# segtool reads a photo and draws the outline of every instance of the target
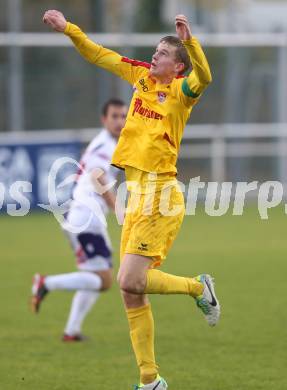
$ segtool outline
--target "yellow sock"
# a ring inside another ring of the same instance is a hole
[[[203,284],[196,279],[195,278],[181,277],[159,271],[159,270],[152,269],[147,271],[147,282],[144,293],[149,294],[183,294],[190,295],[195,297],[203,293]]]
[[[130,335],[132,343],[138,366],[140,370],[140,379],[141,383],[146,384],[153,382],[156,378],[158,374],[158,367],[155,362],[154,349],[154,322],[150,304],[138,308],[126,309],[130,330]]]

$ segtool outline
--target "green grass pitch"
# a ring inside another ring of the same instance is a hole
[[[210,329],[190,297],[184,296],[155,296],[151,298],[156,325],[156,353],[161,372],[168,382],[170,390],[287,390],[286,364],[287,360],[287,260],[286,217],[280,208],[272,212],[269,220],[261,221],[255,208],[249,208],[242,217],[226,216],[217,218],[208,216],[201,212],[192,217],[186,217],[181,231],[162,270],[183,275],[194,275],[205,272],[213,274],[216,279],[217,293],[222,305],[222,317],[218,327]],[[34,214],[23,218],[1,216],[0,352],[0,388],[4,390],[132,390],[132,384],[138,382],[138,374],[129,340],[127,323],[116,283],[110,291],[102,295],[85,323],[84,333],[90,337],[90,341],[77,344],[63,344],[60,339],[73,293],[56,292],[48,296],[39,315],[31,314],[28,305],[33,272],[50,273],[69,272],[74,270],[74,258],[69,246],[53,217],[47,214]],[[115,268],[118,269],[118,254],[120,229],[112,219],[110,228],[115,250]]]

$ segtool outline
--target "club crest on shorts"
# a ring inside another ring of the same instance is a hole
[[[162,103],[166,100],[166,93],[162,92],[158,92],[158,100],[161,104]]]

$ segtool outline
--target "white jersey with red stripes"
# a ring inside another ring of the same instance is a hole
[[[113,137],[109,130],[103,129],[92,141],[88,146],[82,156],[80,162],[81,168],[77,178],[73,193],[73,198],[77,204],[80,203],[85,204],[87,199],[91,197],[98,202],[104,214],[108,213],[108,206],[102,196],[96,192],[95,187],[91,179],[91,174],[96,168],[104,171],[108,183],[114,182],[118,173],[118,169],[110,165],[111,159],[117,143],[117,139]]]

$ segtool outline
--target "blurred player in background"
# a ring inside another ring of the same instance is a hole
[[[121,239],[121,263],[118,278],[125,306],[130,329],[130,335],[134,351],[140,371],[140,383],[135,389],[154,390],[167,390],[167,383],[159,374],[154,352],[154,324],[151,307],[146,294],[183,294],[192,296],[204,314],[209,325],[213,326],[219,321],[220,307],[214,292],[213,278],[205,274],[193,278],[176,276],[153,269],[163,262],[174,240],[182,222],[184,214],[184,199],[176,180],[176,163],[184,128],[194,106],[205,89],[211,81],[211,75],[207,60],[197,39],[192,36],[189,24],[184,15],[178,15],[175,20],[177,37],[170,36],[162,38],[156,49],[150,64],[126,58],[93,42],[75,25],[68,22],[60,12],[54,10],[45,12],[44,21],[57,31],[63,32],[70,37],[80,54],[89,61],[121,77],[134,86],[134,92],[127,118],[112,160],[113,164],[124,169],[127,182],[137,182],[137,189],[130,188],[129,206],[133,204],[134,199],[139,199],[139,206],[132,212],[126,214]],[[151,215],[145,215],[146,195],[150,195],[149,188],[151,173],[153,174],[153,188],[156,187]],[[167,198],[168,209],[179,209],[176,214],[162,213],[161,208],[162,195]],[[191,64],[193,69],[187,77],[183,77]]]
[[[111,99],[103,106],[102,117],[103,130],[94,138],[85,151],[80,162],[81,168],[73,192],[73,201],[66,217],[67,225],[76,228],[77,233],[65,229],[77,259],[78,272],[49,276],[35,275],[33,280],[32,293],[32,307],[35,312],[39,312],[40,306],[47,293],[56,290],[76,290],[72,303],[70,313],[63,337],[63,341],[83,341],[81,330],[84,319],[97,300],[101,292],[109,289],[112,285],[113,273],[112,254],[110,241],[107,230],[98,216],[87,205],[90,198],[100,207],[100,211],[105,215],[111,210],[115,210],[115,194],[112,189],[105,191],[100,195],[97,187],[101,186],[103,188],[115,180],[119,169],[109,165],[121,131],[124,126],[127,113],[127,107],[124,102],[118,99]]]

